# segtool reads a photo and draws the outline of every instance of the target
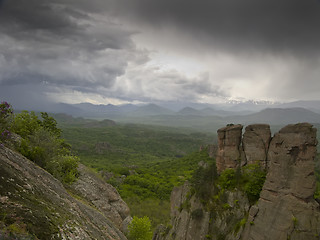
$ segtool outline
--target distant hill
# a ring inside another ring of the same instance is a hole
[[[319,113],[320,113],[320,101],[294,101],[296,102],[284,103],[277,106],[279,108],[305,108],[314,112]]]
[[[186,107],[182,109],[178,112],[178,114],[183,115],[192,115],[197,116],[202,115],[204,114],[200,111],[190,107]]]
[[[193,130],[215,132],[219,128],[231,123],[239,123],[245,125],[253,123],[266,123],[277,128],[290,123],[307,122],[320,124],[320,101],[298,101],[294,102],[281,104],[277,103],[272,104],[267,102],[239,102],[213,105],[203,104],[191,104],[190,106],[176,105],[172,107],[155,104],[139,105],[130,104],[120,105],[95,105],[90,103],[72,104],[66,104],[62,103],[52,105],[50,109],[39,110],[54,113],[63,113],[77,117],[100,120],[105,119],[109,119],[121,123],[140,123],[152,125],[178,127],[188,128]],[[60,116],[63,118],[61,122],[68,122],[72,121],[76,124],[84,121],[80,119],[70,119]],[[269,106],[261,110],[256,110],[264,106]],[[248,109],[257,109],[254,111],[249,111]],[[180,106],[184,107],[177,109]]]
[[[276,125],[294,123],[304,122],[315,123],[320,123],[320,114],[311,111],[303,108],[269,108],[256,113],[244,116],[236,116],[226,118],[228,119],[234,119],[236,123],[248,124],[251,123],[267,123],[272,125]]]
[[[174,112],[170,110],[159,106],[155,104],[149,104],[147,105],[138,107],[138,108],[130,113],[130,115],[137,116],[145,116],[162,115],[173,115],[174,113]]]

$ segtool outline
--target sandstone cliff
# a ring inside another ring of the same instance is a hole
[[[286,126],[271,138],[269,125],[251,125],[247,127],[242,137],[242,125],[228,126],[217,131],[219,144],[216,161],[217,169],[220,173],[227,168],[240,168],[244,165],[258,163],[262,169],[267,169],[266,179],[258,201],[250,206],[247,196],[237,188],[232,191],[220,191],[218,195],[214,195],[205,202],[200,200],[190,189],[189,183],[174,189],[171,196],[171,227],[160,227],[154,236],[154,240],[168,240],[172,239],[183,240],[200,239],[257,240],[320,239],[320,207],[318,202],[313,199],[316,181],[314,172],[315,168],[316,148],[317,143],[316,136],[316,129],[307,123]]]
[[[80,166],[80,177],[78,181],[72,185],[70,189],[66,190],[62,184],[48,173],[21,155],[1,145],[0,153],[0,239],[10,232],[15,238],[22,239],[114,239],[125,240],[126,238],[122,232],[118,229],[124,220],[128,217],[129,209],[112,187],[98,180],[95,176],[82,166]]]

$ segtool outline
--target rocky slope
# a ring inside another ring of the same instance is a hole
[[[225,240],[257,240],[320,239],[320,205],[313,197],[315,190],[316,181],[314,172],[315,168],[316,148],[317,143],[316,136],[316,129],[307,123],[286,126],[271,138],[269,125],[249,125],[242,137],[242,125],[228,126],[218,131],[218,148],[216,161],[217,169],[219,173],[228,168],[240,168],[244,165],[258,163],[262,169],[267,169],[267,176],[259,200],[254,204],[250,206],[247,196],[239,190],[227,191],[222,191],[217,195],[213,195],[211,199],[206,202],[200,200],[190,189],[189,183],[174,189],[171,196],[171,226],[165,227],[160,227],[154,236],[154,240],[168,240],[172,239],[183,240],[212,239]]]
[[[44,170],[33,163],[21,155],[1,145],[0,153],[0,239],[39,239],[112,239],[125,240],[126,238],[119,228],[129,215],[129,210],[127,206],[121,199],[117,192],[110,186],[104,183],[92,173],[83,166],[80,166],[80,179],[67,189],[57,180]]]

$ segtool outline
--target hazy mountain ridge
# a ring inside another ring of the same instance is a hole
[[[131,104],[121,105],[95,105],[90,103],[72,104],[56,104],[54,108],[45,109],[45,111],[55,113],[65,113],[77,117],[100,119],[110,119],[117,122],[145,123],[145,124],[193,128],[199,130],[207,130],[215,132],[219,128],[227,124],[232,123],[250,124],[251,123],[267,123],[271,125],[281,125],[290,123],[307,122],[316,124],[320,122],[320,101],[299,101],[295,102],[282,104],[275,103],[271,104],[265,103],[247,102],[210,105],[206,104],[190,104],[193,106],[185,106],[178,110],[173,110],[166,107],[162,104],[135,105]]]

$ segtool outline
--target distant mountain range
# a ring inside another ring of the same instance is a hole
[[[282,104],[277,103],[259,102],[252,102],[240,102],[211,105],[207,104],[198,104],[192,103],[191,106],[183,106],[181,103],[181,108],[177,109],[178,104],[171,108],[166,107],[168,103],[139,105],[128,104],[124,105],[95,105],[90,103],[70,104],[61,103],[52,105],[46,109],[26,109],[28,110],[45,111],[53,113],[65,113],[77,117],[100,119],[109,119],[120,122],[126,122],[152,124],[180,127],[190,127],[203,130],[208,129],[215,129],[229,123],[239,123],[243,124],[258,123],[267,123],[271,125],[281,125],[300,122],[308,122],[316,124],[320,124],[320,101],[300,101]]]

